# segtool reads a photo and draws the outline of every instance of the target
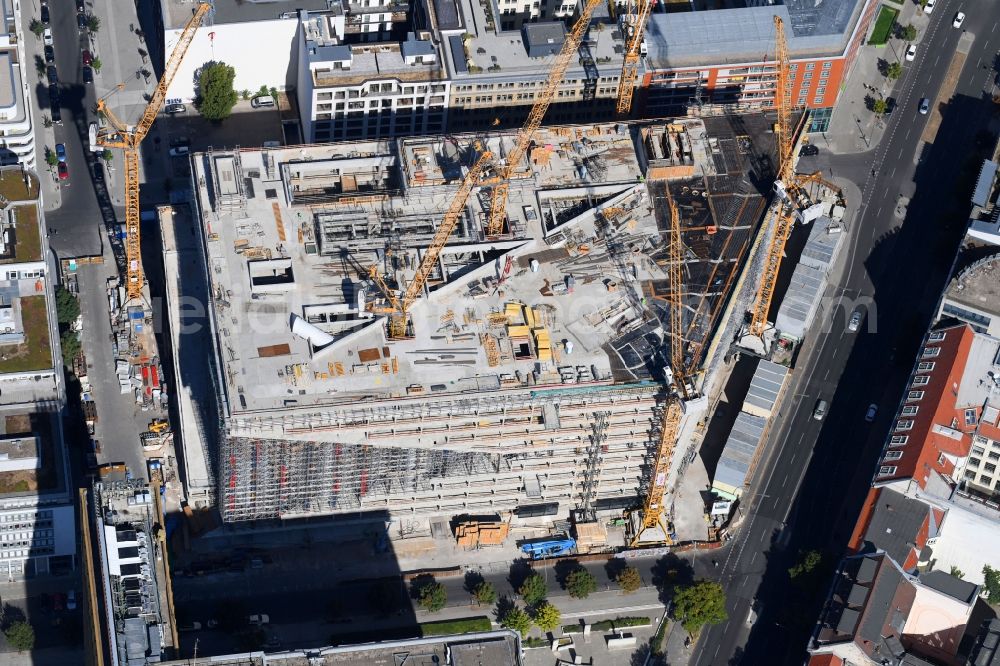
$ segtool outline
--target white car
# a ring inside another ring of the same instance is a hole
[[[915,60],[916,50],[916,44],[910,44],[907,49],[905,53],[905,60],[911,62]]]
[[[923,10],[927,14],[931,14],[933,10],[935,4],[935,0],[927,0]]]
[[[848,330],[851,332],[857,332],[860,328],[863,318],[863,313],[859,310],[855,310],[852,314],[848,324]]]
[[[248,617],[248,624],[255,626],[260,626],[269,624],[269,615],[265,614],[253,614]]]
[[[953,23],[953,28],[960,28],[964,21],[966,16],[963,12],[959,11],[955,16]]]
[[[53,37],[52,33],[51,28],[45,28],[43,32],[43,42],[45,46],[53,46]]]
[[[66,609],[71,611],[77,609],[77,605],[75,590],[68,590],[66,601]]]

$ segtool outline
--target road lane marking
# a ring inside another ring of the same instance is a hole
[[[993,27],[992,28],[991,33],[995,33],[997,28],[998,23],[994,23]]]
[[[881,206],[877,209],[876,216],[877,217],[881,217],[882,212],[882,208]]]
[[[836,358],[837,354],[839,351],[839,347],[835,347],[831,358]]]
[[[912,126],[910,127],[908,127],[906,133],[904,137],[904,140],[908,140],[909,138],[910,132],[912,128]]]
[[[890,178],[894,177],[895,171],[896,171],[896,167],[893,167],[892,171],[890,173]]]
[[[934,63],[935,68],[938,64],[940,59],[940,53],[936,58],[934,62]]]

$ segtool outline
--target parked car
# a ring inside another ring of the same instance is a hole
[[[848,324],[848,330],[851,332],[857,332],[860,328],[861,324],[863,320],[863,314],[860,309],[856,309],[852,314]]]
[[[185,146],[178,146],[169,150],[170,157],[179,157],[186,156],[189,152],[189,147]]]
[[[51,28],[45,28],[43,32],[43,44],[47,46],[53,46],[53,37]]]
[[[78,13],[81,13],[85,11],[85,0],[76,0],[76,8]]]
[[[869,405],[865,417],[865,422],[873,422],[877,414],[878,406],[874,403]]]
[[[104,184],[105,181],[104,168],[99,161],[94,163],[94,181],[99,184]],[[91,440],[95,454],[100,452],[100,444],[98,440]]]
[[[50,107],[50,116],[53,123],[60,125],[62,124],[61,111],[60,107],[58,103],[52,103]]]
[[[54,47],[50,45],[46,45],[44,48],[44,59],[46,63],[53,63],[55,59],[54,52]]]
[[[961,28],[966,16],[963,12],[959,11],[955,16],[953,22],[953,28]]]
[[[816,145],[812,144],[805,144],[801,147],[799,155],[802,156],[813,156],[818,155],[819,149]]]
[[[65,162],[58,162],[58,176],[60,180],[68,180],[69,178],[68,164]]]
[[[94,81],[93,69],[86,66],[82,68],[82,79],[85,84],[92,84]]]
[[[260,626],[269,624],[269,616],[266,614],[255,614],[248,616],[248,623],[255,626]]]
[[[65,144],[61,143],[57,143],[55,146],[55,153],[57,157],[58,162],[66,162],[66,153]]]
[[[90,51],[86,49],[82,51],[81,56],[83,65],[88,66],[92,65],[93,57]]]
[[[828,408],[828,404],[824,399],[819,399],[816,404],[814,409],[813,416],[814,419],[820,421],[824,418]]]
[[[896,106],[896,102],[895,98],[891,97],[885,98],[886,104],[886,109],[883,115],[887,116],[891,114]]]
[[[58,74],[57,69],[55,65],[49,65],[46,71],[48,83],[51,85],[58,84]]]
[[[929,112],[929,98],[921,98],[919,105],[919,113],[925,115]]]
[[[47,5],[43,4],[40,9],[40,19],[43,24],[48,25],[50,22],[50,13],[49,9]]]
[[[186,105],[179,103],[165,105],[164,112],[168,114],[184,113],[186,110]]]
[[[910,44],[907,48],[905,55],[905,60],[911,62],[915,60],[916,51],[917,47],[915,44]]]
[[[88,18],[86,14],[82,12],[77,14],[78,28],[82,31],[87,29]]]
[[[68,592],[66,598],[66,609],[70,611],[75,610],[77,607],[75,590],[70,589]]]
[[[172,147],[185,147],[190,146],[190,139],[185,136],[177,136],[170,139],[169,145]]]
[[[927,14],[931,14],[933,10],[936,0],[927,0],[923,10]]]
[[[202,629],[202,623],[195,621],[187,623],[179,624],[177,628],[179,632],[183,632],[198,631]]]

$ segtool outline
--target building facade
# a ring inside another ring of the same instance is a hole
[[[30,99],[28,82],[25,78],[25,68],[23,64],[28,62],[25,51],[24,28],[22,21],[20,5],[10,0],[1,0],[0,9],[3,13],[3,21],[0,25],[0,166],[21,164],[30,169],[34,169],[37,163],[35,151],[34,129],[28,101]]]

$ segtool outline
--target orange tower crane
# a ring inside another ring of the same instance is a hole
[[[377,265],[369,267],[369,276],[376,284],[388,302],[387,306],[370,306],[369,310],[389,315],[389,338],[394,339],[405,338],[409,317],[408,312],[410,307],[420,294],[427,279],[436,264],[441,252],[460,219],[472,190],[477,186],[483,173],[491,163],[493,156],[491,152],[487,150],[481,153],[464,178],[430,244],[424,253],[416,273],[401,296],[397,296],[384,280]]]
[[[620,76],[616,109],[617,115],[621,117],[627,116],[631,110],[632,100],[638,77],[638,71],[641,55],[641,47],[644,37],[644,31],[655,0],[631,0],[628,5],[628,12],[623,18],[623,23],[627,36],[622,72]]]
[[[211,9],[211,3],[200,3],[185,26],[165,66],[163,74],[138,123],[130,128],[113,114],[103,98],[97,101],[98,112],[106,118],[111,127],[100,131],[97,138],[98,144],[108,148],[121,148],[124,154],[125,176],[125,216],[126,238],[125,245],[127,278],[126,283],[128,301],[141,300],[144,277],[141,259],[139,188],[139,146],[151,128],[165,99],[168,88],[173,80],[202,20]]]
[[[601,4],[603,0],[586,0],[581,14],[570,31],[553,63],[544,88],[539,92],[524,124],[517,134],[514,147],[507,155],[499,173],[498,183],[492,188],[486,231],[487,237],[495,237],[502,234],[506,215],[506,207],[509,190],[509,181],[515,170],[523,159],[531,142],[556,94],[570,64],[577,55],[582,40],[589,27],[594,10]]]
[[[671,543],[670,531],[664,519],[664,499],[671,463],[679,436],[684,407],[682,402],[689,397],[684,357],[683,326],[683,261],[684,257],[678,209],[666,187],[666,200],[669,207],[671,220],[671,233],[668,245],[668,268],[671,339],[671,367],[674,382],[672,390],[668,385],[662,412],[656,451],[654,455],[651,475],[638,522],[635,526],[630,545],[648,544],[652,542]],[[643,535],[648,529],[662,529],[663,539],[644,539]]]

